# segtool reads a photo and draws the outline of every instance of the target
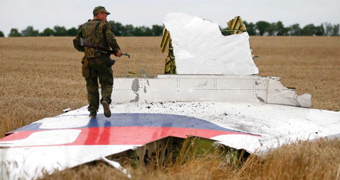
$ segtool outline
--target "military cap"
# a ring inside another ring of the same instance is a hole
[[[107,11],[106,11],[105,7],[101,6],[96,6],[98,7],[95,7],[93,11],[93,15],[95,15],[101,12],[103,12],[109,15],[110,13]]]

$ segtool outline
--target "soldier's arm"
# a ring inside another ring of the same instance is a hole
[[[112,50],[118,58],[119,57],[121,56],[121,51],[119,46],[117,42],[112,28],[110,24],[108,23],[106,23],[107,28],[106,26],[105,31],[105,35],[107,39],[107,41]]]
[[[82,26],[81,25],[78,29],[76,36],[76,37],[73,41],[74,46],[77,50],[82,52],[84,51],[84,47],[80,45],[80,38],[81,38],[83,37],[81,29]]]

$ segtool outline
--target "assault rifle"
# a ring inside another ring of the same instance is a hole
[[[110,55],[112,54],[116,54],[113,51],[99,46],[91,43],[92,42],[87,42],[87,41],[81,38],[80,39],[80,45],[84,47],[95,48],[96,50],[96,51],[106,54]],[[127,53],[122,53],[122,56],[128,56],[126,57],[130,58],[130,55]]]

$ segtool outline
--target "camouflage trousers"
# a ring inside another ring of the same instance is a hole
[[[108,57],[102,56],[104,57],[93,58],[89,58],[89,77],[84,79],[86,79],[86,84],[88,96],[88,101],[89,105],[88,107],[88,111],[93,112],[97,112],[99,107],[99,103],[105,100],[110,104],[111,102],[111,96],[113,85],[113,72],[111,66],[107,65],[106,61]],[[101,93],[102,97],[100,101],[99,100],[99,92],[98,79],[101,86]]]

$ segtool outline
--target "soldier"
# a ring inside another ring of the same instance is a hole
[[[106,54],[96,50],[95,48],[83,47],[80,44],[80,38],[104,48],[109,49],[111,48],[117,58],[122,56],[122,52],[116,40],[111,26],[107,21],[107,17],[110,13],[102,6],[94,7],[93,14],[94,18],[85,23],[79,27],[76,37],[73,42],[76,49],[85,53],[85,55],[82,61],[82,72],[86,82],[87,91],[88,95],[88,104],[89,102],[88,110],[90,113],[90,118],[96,118],[97,113],[99,106],[98,77],[102,89],[101,93],[102,97],[100,101],[103,106],[104,110],[104,114],[107,118],[111,116],[111,112],[109,106],[111,102],[111,96],[113,84],[113,72],[111,67],[112,65],[110,57]]]

